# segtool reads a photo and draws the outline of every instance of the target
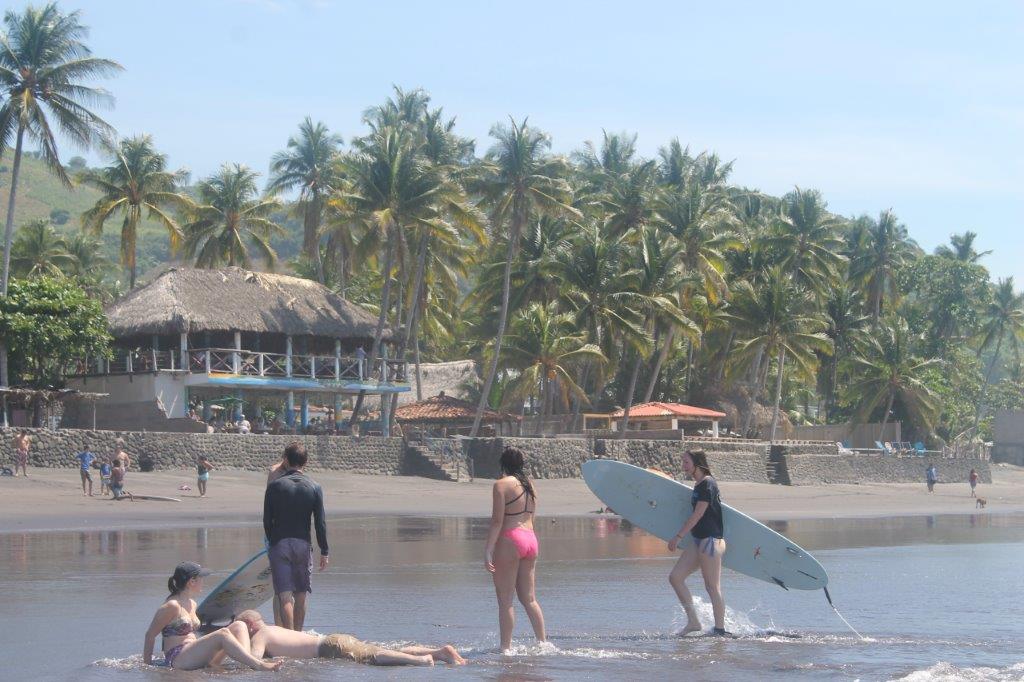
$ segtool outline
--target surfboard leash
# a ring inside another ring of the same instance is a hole
[[[859,638],[863,641],[867,639],[857,631],[842,615],[834,604],[827,588],[828,587],[822,587],[829,605],[836,614],[849,629]]]

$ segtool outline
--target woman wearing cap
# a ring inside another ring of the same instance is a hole
[[[673,553],[689,533],[693,536],[695,542],[686,544],[681,556],[668,577],[687,615],[687,622],[680,635],[701,630],[701,625],[693,605],[692,596],[685,583],[686,577],[700,568],[713,609],[715,625],[713,633],[717,635],[727,635],[724,626],[725,606],[720,587],[722,558],[726,550],[721,502],[717,483],[711,474],[706,455],[702,450],[688,451],[684,453],[682,460],[684,472],[696,482],[691,498],[692,512],[676,535],[667,545]]]
[[[277,670],[282,662],[270,663],[256,658],[250,652],[250,641],[248,631],[244,623],[237,622],[202,637],[197,636],[200,622],[196,614],[196,603],[194,599],[203,589],[203,576],[209,575],[209,571],[194,562],[183,562],[177,566],[172,577],[168,579],[169,596],[156,613],[145,635],[144,652],[144,662],[151,665],[156,635],[161,634],[165,663],[168,667],[185,670],[201,669],[209,665],[223,653],[235,660],[255,670]]]

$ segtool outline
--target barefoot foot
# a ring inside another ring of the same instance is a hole
[[[263,662],[262,665],[261,670],[271,672],[276,671],[283,665],[283,661],[272,661],[268,662]]]
[[[445,645],[445,646],[432,653],[433,659],[442,661],[449,664],[458,665],[463,665],[467,662],[465,660],[452,645]]]
[[[678,633],[681,638],[693,632],[700,632],[702,628],[701,624],[695,620],[689,620],[682,630]]]

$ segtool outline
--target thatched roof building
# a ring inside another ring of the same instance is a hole
[[[285,275],[255,272],[236,267],[216,269],[172,268],[111,306],[106,311],[110,332],[116,338],[236,331],[263,334],[282,334],[363,340],[370,341],[374,336],[376,317],[359,306],[347,301],[317,282]],[[390,339],[393,332],[386,327],[384,337]]]

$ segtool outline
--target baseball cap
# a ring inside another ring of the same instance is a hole
[[[211,571],[202,567],[201,565],[195,562],[186,561],[179,564],[175,569],[173,578],[176,584],[183,585],[189,580],[196,577],[201,577],[210,575]]]

